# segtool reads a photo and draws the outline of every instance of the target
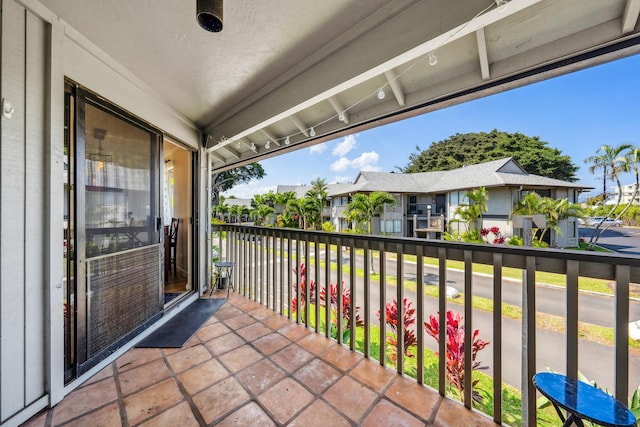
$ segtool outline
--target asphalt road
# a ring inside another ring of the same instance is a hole
[[[616,227],[611,227],[606,230],[598,241],[598,245],[605,247],[621,254],[634,255],[640,255],[640,228]],[[589,241],[595,230],[594,228],[584,227],[579,228],[579,236],[585,239],[585,241]]]

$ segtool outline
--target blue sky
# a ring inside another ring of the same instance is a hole
[[[263,194],[281,184],[291,185],[308,184],[316,178],[325,178],[328,183],[353,181],[359,170],[393,171],[408,164],[408,158],[418,144],[424,151],[431,143],[445,139],[456,133],[488,132],[494,129],[510,132],[520,132],[529,136],[537,136],[570,157],[579,168],[577,175],[580,183],[600,189],[602,185],[601,177],[590,174],[584,159],[595,154],[601,144],[618,145],[624,143],[640,145],[640,55],[631,57],[548,80],[359,133],[263,161],[266,177],[261,180],[235,187],[225,194],[243,198],[251,198],[253,194]],[[623,176],[623,184],[633,182],[633,176]]]

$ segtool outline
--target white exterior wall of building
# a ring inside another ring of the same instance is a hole
[[[63,378],[63,230],[63,192],[64,78],[68,77],[164,131],[193,149],[199,149],[199,134],[194,125],[177,113],[139,80],[35,1],[27,0],[2,0],[1,96],[12,104],[15,111],[11,118],[2,116],[0,130],[0,231],[2,238],[0,242],[0,367],[2,379],[0,387],[0,423],[4,425],[18,425],[46,406],[54,405],[80,381],[65,388]],[[202,258],[206,253],[204,240],[200,252]],[[209,222],[201,219],[202,232]],[[206,262],[200,261],[203,276]],[[202,212],[201,218],[206,218],[207,212]]]

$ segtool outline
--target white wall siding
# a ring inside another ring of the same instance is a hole
[[[45,268],[46,253],[44,244],[48,239],[48,231],[45,227],[46,215],[46,170],[45,153],[48,139],[45,135],[46,125],[46,74],[47,30],[45,22],[27,12],[26,21],[27,28],[26,49],[26,92],[25,115],[27,119],[25,134],[25,240],[25,303],[25,320],[27,324],[25,331],[25,364],[27,368],[25,374],[25,400],[28,404],[43,395],[45,381],[44,342],[45,287],[46,289]]]
[[[15,112],[11,118],[2,117],[0,127],[0,382],[0,421],[4,422],[45,395],[45,302],[44,293],[46,288],[45,269],[47,262],[43,245],[47,240],[44,224],[47,217],[44,188],[46,182],[44,156],[47,151],[45,134],[46,110],[46,62],[47,27],[43,22],[12,0],[2,0],[2,26],[1,97],[12,103]]]

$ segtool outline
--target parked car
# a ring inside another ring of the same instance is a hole
[[[595,227],[602,222],[602,226],[622,226],[622,221],[618,219],[607,218],[603,217],[593,217],[586,219],[585,224],[590,227]]]

